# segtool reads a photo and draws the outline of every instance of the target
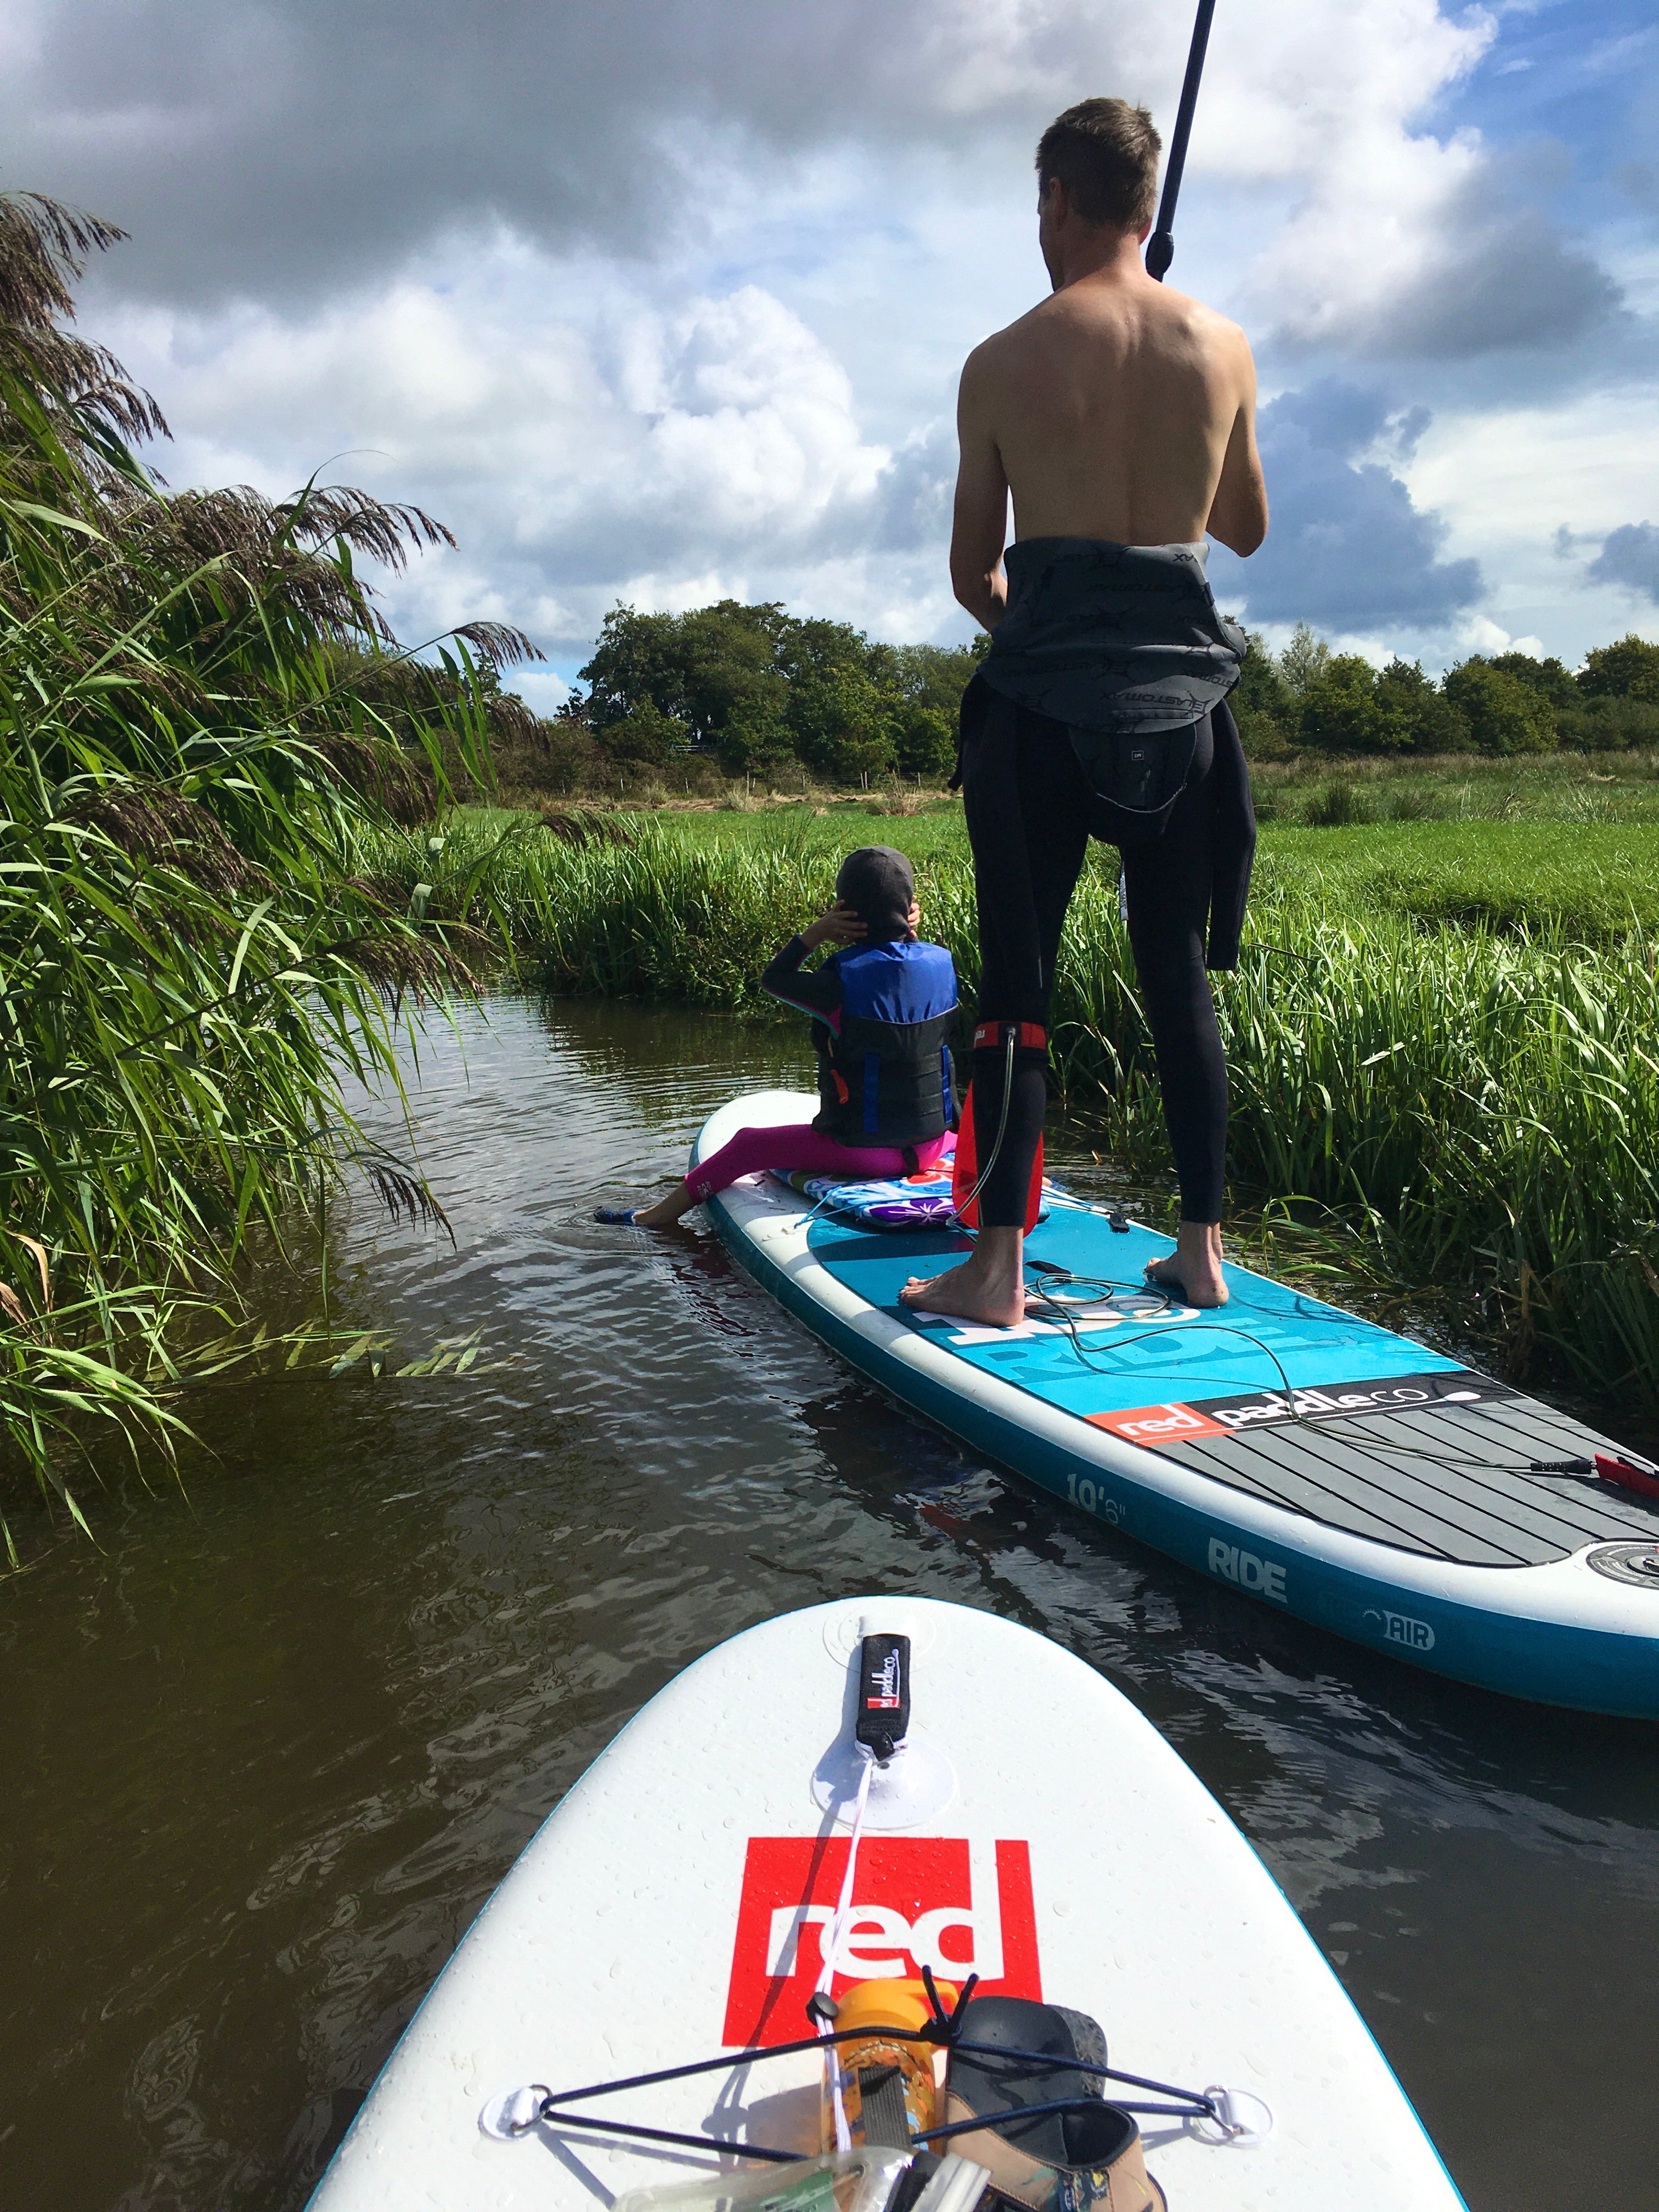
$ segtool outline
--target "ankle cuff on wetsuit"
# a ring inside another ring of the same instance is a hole
[[[1006,1049],[1009,1029],[1016,1029],[1015,1042],[1017,1048],[1047,1051],[1048,1033],[1042,1025],[1029,1023],[1014,1024],[988,1022],[975,1026],[973,1042],[975,1051],[996,1048]]]

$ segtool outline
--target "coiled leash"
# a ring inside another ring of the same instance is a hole
[[[991,1023],[977,1024],[973,1036],[975,1055],[996,1041],[1003,1045],[1002,1097],[996,1133],[987,1160],[967,1191],[958,1197],[953,1176],[953,1221],[957,1227],[975,1231],[981,1224],[969,1218],[995,1169],[1007,1132],[1017,1049],[1048,1054],[1048,1030],[1037,1023]],[[971,1079],[963,1098],[957,1160],[968,1163],[962,1172],[972,1175],[978,1163],[972,1158],[975,1130],[973,1087]],[[1024,1232],[1030,1234],[1040,1214],[1042,1174],[1042,1138],[1039,1134],[1025,1209]]]
[[[822,1972],[805,2008],[825,2042],[831,2041],[837,2013],[831,1994],[840,1947],[852,1913],[855,1871],[872,1778],[878,1765],[886,1766],[908,1730],[909,1715],[908,1638],[901,1636],[873,1635],[863,1638],[860,1663],[860,1678],[854,1744],[861,1765],[845,1870],[836,1906],[823,1936]],[[844,2104],[842,2068],[832,2063],[829,2067],[837,2151],[849,2151],[853,2140]]]
[[[1012,1093],[1014,1055],[1019,1025],[1007,1024],[1005,1027],[1005,1056],[1001,1108],[996,1133],[987,1162],[966,1195],[958,1200],[952,1193],[955,1216],[959,1224],[963,1222],[969,1208],[975,1206],[995,1167],[1006,1134]],[[963,1101],[962,1124],[971,1134],[974,1106],[971,1079]],[[974,1033],[976,1049],[983,1030],[993,1025],[983,1025]]]

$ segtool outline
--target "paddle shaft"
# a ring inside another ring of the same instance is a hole
[[[1150,276],[1162,283],[1174,256],[1172,227],[1216,0],[1199,0],[1198,7],[1174,133],[1171,140],[1155,227],[1146,246],[1146,264]]]

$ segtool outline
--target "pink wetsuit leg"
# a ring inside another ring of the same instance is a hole
[[[852,1179],[902,1177],[909,1172],[902,1151],[889,1147],[854,1148],[841,1145],[807,1125],[740,1129],[729,1142],[685,1176],[685,1186],[699,1203],[744,1175],[774,1168]],[[947,1140],[942,1136],[913,1148],[919,1169],[926,1170],[939,1159]]]

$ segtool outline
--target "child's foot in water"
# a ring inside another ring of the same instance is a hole
[[[1176,1292],[1188,1305],[1205,1310],[1228,1304],[1230,1295],[1223,1273],[1221,1233],[1218,1224],[1182,1222],[1178,1225],[1176,1253],[1149,1264],[1146,1271],[1149,1284]]]
[[[1025,1312],[1022,1232],[1016,1229],[988,1229],[981,1232],[971,1257],[961,1266],[931,1279],[912,1278],[900,1291],[901,1300],[911,1308],[995,1327],[1012,1327],[1023,1321]]]
[[[602,1206],[595,1209],[594,1219],[608,1225],[626,1225],[649,1229],[670,1225],[680,1219],[697,1201],[683,1182],[676,1185],[664,1198],[650,1206],[630,1209]]]

